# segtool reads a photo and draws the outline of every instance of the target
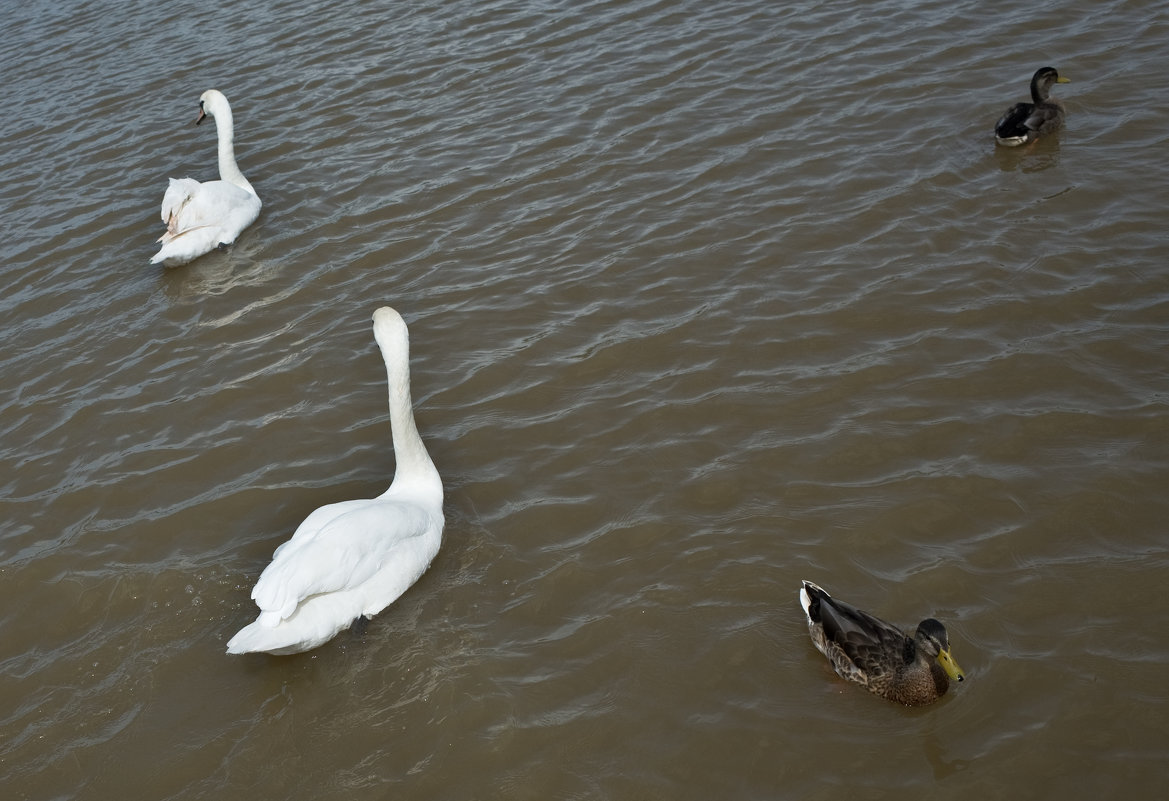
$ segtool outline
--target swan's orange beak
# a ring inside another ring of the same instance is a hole
[[[207,116],[202,107],[202,102],[200,102],[200,106],[199,113],[195,122],[196,125],[199,125]]]

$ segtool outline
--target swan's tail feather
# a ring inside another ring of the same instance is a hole
[[[227,654],[239,654],[253,652],[264,652],[274,654],[289,654],[303,652],[321,645],[346,628],[361,614],[359,597],[348,593],[318,596],[301,605],[293,616],[273,626],[269,625],[264,613],[233,636],[227,645]]]
[[[306,649],[296,637],[289,637],[287,632],[263,626],[258,620],[240,630],[229,640],[226,650],[228,654],[261,653],[269,653],[279,655],[297,653]]]

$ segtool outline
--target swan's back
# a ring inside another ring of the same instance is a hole
[[[373,499],[348,503],[318,530],[300,530],[279,550],[258,581],[251,595],[262,611],[279,616],[267,618],[273,623],[290,617],[301,600],[324,593],[358,590],[386,565],[395,565],[393,572],[411,576],[410,584],[421,575],[437,551],[440,540],[434,533],[441,534],[441,523],[421,505],[404,501]],[[362,614],[375,614],[395,599],[378,599],[363,604]],[[365,609],[371,604],[382,604],[373,609]]]

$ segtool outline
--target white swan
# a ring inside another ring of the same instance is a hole
[[[257,620],[240,630],[227,644],[227,653],[264,652],[282,654],[303,652],[323,644],[361,616],[373,616],[393,602],[423,574],[439,549],[444,524],[442,483],[415,425],[410,394],[408,329],[399,314],[387,306],[373,313],[374,335],[382,353],[388,375],[390,416],[396,465],[394,478],[388,490],[375,499],[344,501],[313,510],[288,541],[279,547],[251,593],[261,611]]]
[[[215,117],[218,139],[218,159],[220,180],[201,183],[189,178],[171,179],[162,201],[161,216],[167,227],[166,232],[158,241],[164,245],[150,260],[151,264],[162,263],[168,267],[182,265],[214,249],[232,244],[240,233],[257,218],[261,208],[261,202],[253,188],[239,169],[235,160],[233,144],[233,118],[230,106],[225,96],[217,90],[208,90],[201,95],[196,126],[207,116]]]

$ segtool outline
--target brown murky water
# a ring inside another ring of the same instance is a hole
[[[1159,796],[1169,755],[1168,515],[1169,181],[1165,14],[1146,3],[640,2],[318,4],[303,2],[164,4],[42,1],[4,6],[0,278],[0,521],[0,767],[6,799],[696,799],[945,797],[950,800]],[[447,526],[442,551],[421,582],[368,626],[300,657],[227,657],[225,641],[255,613],[247,594],[274,549],[315,506],[382,492],[393,473],[382,366],[370,332],[370,312],[388,302],[411,324],[416,418],[446,485]],[[837,681],[808,641],[795,596],[801,577],[906,626],[932,614],[945,621],[968,680],[936,706],[907,711]],[[199,93],[214,86],[234,103],[238,161],[266,204],[236,246],[171,271],[149,267],[166,177],[214,178],[214,130],[192,125]],[[1067,74],[1068,129],[1026,151],[995,150],[990,126],[1045,62]]]

